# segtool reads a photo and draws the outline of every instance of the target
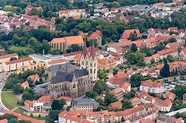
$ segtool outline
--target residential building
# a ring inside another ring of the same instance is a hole
[[[72,98],[66,96],[62,96],[56,99],[58,100],[62,100],[62,99],[66,101],[66,108],[67,106],[71,106],[71,104]]]
[[[139,97],[140,97],[142,103],[146,104],[147,103],[151,103],[155,105],[160,111],[166,112],[170,111],[171,107],[172,107],[172,103],[170,99],[161,100],[161,99],[151,96],[146,92],[144,91],[145,92],[141,92]]]
[[[73,99],[72,102],[71,107],[72,111],[81,110],[89,111],[93,111],[93,109],[96,109],[99,105],[100,104],[93,99],[89,98],[82,98],[80,99]]]
[[[40,80],[40,78],[38,74],[34,74],[32,75],[31,75],[27,78],[30,78],[35,84],[35,82]]]
[[[154,120],[158,115],[158,109],[152,104],[149,103],[147,104],[140,105],[129,109],[123,110],[125,111],[121,111],[115,112],[115,113],[119,121],[121,121],[121,118],[124,117],[126,121],[127,120],[128,120],[133,123],[138,123],[141,119],[146,118],[144,119],[149,118],[152,120]]]
[[[97,30],[94,32],[89,36],[88,36],[87,40],[90,41],[92,40],[97,42],[98,46],[102,46],[102,36],[103,38],[101,31],[99,30]]]
[[[93,90],[94,85],[97,79],[97,68],[98,70],[97,64],[97,60],[95,52],[94,45],[92,46],[91,51],[89,56],[87,49],[86,44],[85,42],[83,49],[82,54],[80,61],[80,68],[76,70],[72,70],[68,71],[67,65],[64,65],[64,70],[63,68],[62,70],[60,65],[54,67],[56,68],[56,67],[60,68],[55,71],[48,72],[50,84],[48,86],[49,93],[52,98],[57,98],[61,96],[68,96],[74,98],[79,97],[85,94],[86,90],[87,91]]]
[[[181,118],[175,119],[177,118],[167,116],[165,115],[162,115],[158,116],[156,120],[157,120],[157,123],[184,123],[184,120]]]
[[[3,63],[2,66],[3,71],[7,72],[17,70],[20,68],[31,65],[33,63],[33,59],[30,57],[25,57],[27,58],[16,59],[18,60],[8,61]]]
[[[42,111],[43,103],[43,102],[34,101],[26,100],[24,102],[25,108],[30,109],[32,111],[40,111],[38,112]]]
[[[42,96],[36,101],[43,103],[44,104],[48,104],[52,102],[52,100],[50,96]]]
[[[163,83],[157,82],[153,82],[153,81],[149,79],[150,80],[142,81],[140,87],[140,91],[146,91],[146,92],[159,94],[164,92],[165,90],[163,85],[161,84]]]
[[[128,30],[125,30],[122,35],[121,39],[129,39],[131,33],[136,33],[136,35],[139,39],[141,36],[141,34],[139,29],[132,29]]]
[[[103,110],[98,112],[82,111],[76,111],[62,112],[57,116],[59,116],[58,120],[59,118],[59,123],[67,123],[71,122],[76,123],[81,123],[79,122],[84,123],[106,123],[111,122],[109,123],[117,122],[118,120],[115,114],[115,112],[110,112],[107,110]],[[81,116],[81,120],[80,118]]]
[[[23,88],[25,90],[29,88],[29,84],[28,81],[26,81],[21,84],[21,85]]]
[[[132,106],[136,106],[141,104],[141,100],[138,98],[136,97],[131,99]]]
[[[74,44],[76,44],[80,46],[83,46],[84,42],[82,37],[80,36],[68,36],[70,37],[56,38],[52,39],[52,42],[51,40],[50,44],[52,48],[61,50],[62,52],[66,52],[66,49],[68,49],[68,47]]]
[[[7,54],[0,56],[0,63],[4,63],[10,61],[11,58],[14,57],[18,59],[18,57],[17,53],[12,53],[14,54]]]
[[[59,13],[59,17],[62,18],[62,17],[69,18],[73,18],[78,19],[82,17],[86,17],[86,13],[85,9],[74,9],[72,10],[60,10]]]
[[[167,91],[166,94],[166,99],[170,99],[171,101],[175,101],[174,100],[176,96],[175,94],[169,91]]]

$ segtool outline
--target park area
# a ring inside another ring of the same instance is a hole
[[[13,92],[9,91],[2,91],[1,95],[2,101],[2,102],[6,108],[7,107],[10,111],[11,110],[15,108],[18,107],[17,102],[18,101],[16,97],[14,96]]]

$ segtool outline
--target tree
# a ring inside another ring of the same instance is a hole
[[[170,41],[168,42],[174,42],[178,41],[174,38],[172,38],[168,40]]]
[[[63,107],[66,103],[66,101],[62,99],[63,100],[53,100],[52,105],[51,106],[52,110],[59,110],[63,109]]]
[[[129,52],[126,54],[127,62],[129,62],[131,64],[135,64],[139,62],[140,61],[144,61],[145,54],[138,51],[134,52]]]
[[[122,103],[122,107],[124,110],[127,109],[132,108],[132,104],[130,100],[126,99],[121,101]]]
[[[134,41],[138,39],[136,32],[132,33],[131,32],[128,39],[132,41]]]
[[[113,75],[117,74],[118,73],[118,69],[114,68],[113,71]]]
[[[143,78],[144,79],[142,75],[138,74],[133,74],[132,76],[131,74],[130,80],[131,86],[134,87],[139,87],[141,83],[142,80],[143,82]]]
[[[58,110],[51,110],[49,113],[49,117],[55,121],[56,120],[58,120],[58,114],[61,112]]]
[[[93,89],[94,92],[100,94],[104,91],[108,91],[108,88],[106,84],[103,80],[98,80],[95,85]]]
[[[172,55],[168,55],[167,58],[168,61],[170,62],[174,62],[175,60]]]
[[[154,64],[155,63],[155,59],[153,59],[155,58],[151,59],[151,64]]]
[[[12,57],[11,56],[10,61],[17,60],[17,58],[16,57]]]
[[[123,116],[121,118],[121,122],[124,122],[125,120]]]
[[[162,69],[160,71],[160,75],[163,77],[169,77],[170,75],[170,73],[169,64],[168,64],[166,59],[164,59],[164,65]]]
[[[95,92],[91,91],[87,91],[85,94],[85,97],[95,99],[96,97],[96,96]]]
[[[138,50],[138,46],[137,48],[136,44],[132,44],[131,46],[131,50],[130,48],[131,52],[136,52]]]
[[[98,78],[101,79],[105,80],[107,78],[107,74],[105,70],[100,70],[99,68],[98,73]]]
[[[117,101],[117,98],[113,95],[109,93],[107,93],[105,97],[105,104],[108,105],[113,102]]]
[[[124,96],[125,99],[131,99],[135,97],[136,93],[136,91],[134,90],[129,91],[131,92],[126,92]]]
[[[12,89],[12,90],[14,94],[18,94],[22,93],[24,89],[23,88],[21,85],[22,84],[17,83],[19,84],[14,85]]]

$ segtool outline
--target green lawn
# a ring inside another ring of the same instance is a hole
[[[18,101],[14,95],[11,91],[2,91],[1,95],[2,101],[2,102],[7,108],[11,110],[16,107],[18,107],[17,102]]]
[[[19,108],[14,111],[16,112],[23,115],[24,111],[23,109]]]

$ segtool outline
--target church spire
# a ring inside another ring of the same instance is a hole
[[[87,48],[85,40],[84,43],[82,54],[84,58],[86,57],[87,53]]]
[[[93,42],[91,50],[90,57],[92,57],[93,61],[95,58],[95,51],[94,42]]]

